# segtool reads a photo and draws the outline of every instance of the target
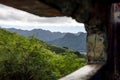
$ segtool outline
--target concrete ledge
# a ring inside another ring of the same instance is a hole
[[[64,77],[58,80],[87,80],[91,78],[104,64],[89,64],[91,65],[87,65],[72,73],[71,74]]]

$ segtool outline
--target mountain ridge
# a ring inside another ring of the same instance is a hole
[[[30,36],[34,36],[50,44],[58,46],[70,48],[70,49],[79,51],[82,52],[80,51],[85,52],[86,52],[86,37],[87,33],[82,32],[74,33],[66,33],[56,32],[52,32],[48,30],[39,29],[35,29],[28,31],[29,30],[24,30],[12,28],[6,28],[8,31],[13,32],[17,32],[19,34],[26,36],[26,37]]]
[[[78,36],[70,33],[67,33],[63,38],[55,39],[57,40],[49,41],[48,43],[59,46],[67,47],[73,50],[81,51],[86,52],[86,33],[82,33]],[[81,44],[78,44],[79,43]]]
[[[42,40],[47,41],[51,41],[57,38],[60,38],[64,36],[65,34],[66,33],[56,32],[52,32],[48,30],[39,29],[35,29],[28,31],[29,30],[24,30],[12,28],[6,28],[8,31],[13,32],[17,32],[19,34],[23,35],[27,37],[30,36],[34,36]],[[47,36],[47,37],[46,38],[46,36]]]

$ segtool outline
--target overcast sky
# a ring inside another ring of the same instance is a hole
[[[32,14],[19,10],[15,9],[11,7],[8,7],[4,5],[0,4],[0,26],[5,28],[9,28],[13,27],[19,29],[27,30],[31,30],[36,28],[37,29],[41,28],[47,30],[49,30],[53,32],[59,31],[62,32],[69,32],[74,33],[81,32],[85,32],[84,25],[80,23],[78,23],[73,19],[70,17],[48,17],[50,18],[46,17],[42,17],[36,16]]]

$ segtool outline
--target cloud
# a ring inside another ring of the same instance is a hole
[[[26,29],[31,29],[31,28],[27,26],[32,26],[33,28],[33,25],[35,29],[37,25],[37,28],[41,26],[43,27],[44,25],[44,27],[47,26],[53,26],[51,27],[56,26],[62,26],[71,28],[69,27],[72,26],[81,26],[83,27],[84,25],[80,23],[78,23],[73,19],[70,17],[62,16],[64,17],[48,17],[50,18],[46,17],[42,17],[36,16],[34,15],[20,10],[10,7],[0,4],[0,25],[9,25],[20,26],[24,26],[21,28]],[[59,29],[62,28],[63,30],[63,27],[59,27]],[[57,29],[56,27],[55,29]]]
[[[52,17],[50,18],[46,17],[42,17],[36,16],[32,14],[19,10],[11,7],[8,7],[4,5],[0,4],[0,21],[7,21],[5,20],[10,21],[17,21],[27,23],[33,22],[41,24],[39,23],[73,23],[77,24],[77,22],[71,18],[69,17],[64,17],[66,16],[62,17]]]

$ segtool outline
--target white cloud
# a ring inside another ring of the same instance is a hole
[[[11,7],[8,7],[4,5],[0,4],[0,25],[7,25],[18,26],[17,28],[27,29],[29,30],[35,28],[40,28],[48,26],[49,29],[51,25],[51,29],[52,28],[54,27],[56,30],[57,32],[57,29],[60,30],[68,29],[73,28],[77,26],[80,26],[81,30],[83,30],[84,33],[85,31],[83,28],[84,25],[80,23],[78,23],[73,19],[70,17],[65,17],[67,16],[61,17],[48,17],[50,18],[46,17],[42,17],[36,16],[32,14],[19,10],[15,9]],[[55,26],[60,26],[57,28],[53,26]],[[68,27],[70,28],[65,28]],[[77,27],[76,29],[78,29]]]

